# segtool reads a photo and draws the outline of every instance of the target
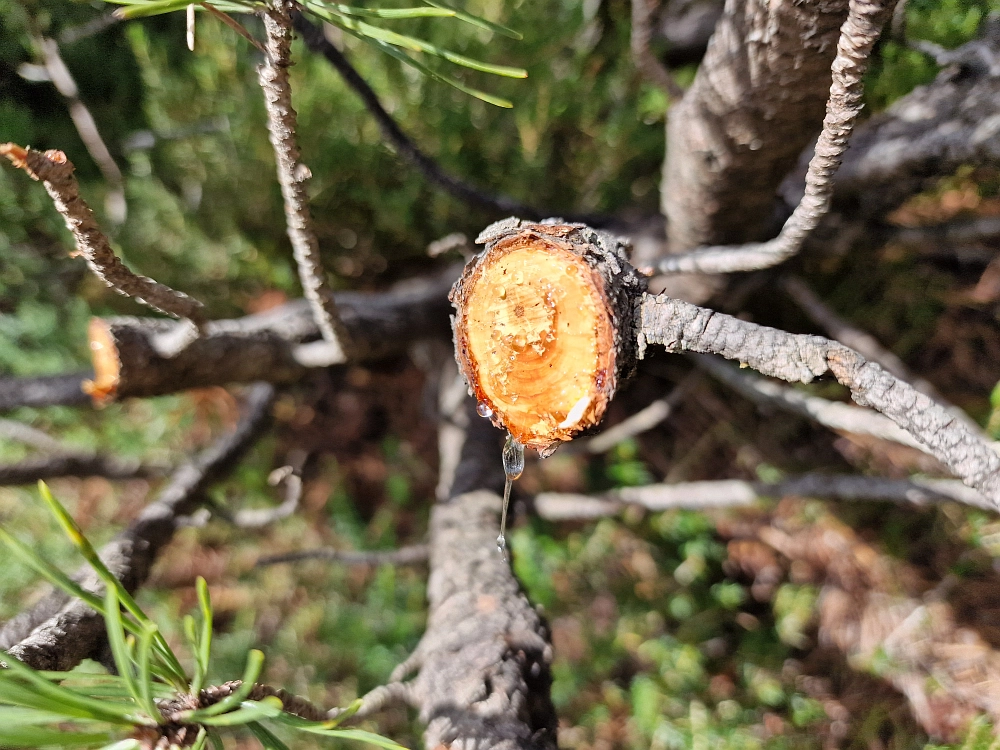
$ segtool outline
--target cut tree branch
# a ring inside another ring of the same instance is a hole
[[[300,299],[267,311],[238,319],[214,321],[206,324],[203,335],[171,358],[159,354],[159,337],[173,337],[177,324],[162,320],[131,318],[93,319],[90,328],[90,346],[96,375],[86,388],[98,403],[108,399],[159,395],[197,387],[262,380],[275,383],[288,383],[301,379],[311,367],[327,364],[310,357],[302,345],[316,339],[320,334],[309,304]],[[385,293],[338,292],[333,295],[353,344],[352,361],[373,361],[404,352],[416,340],[448,336],[448,290],[459,272],[455,266],[431,278],[409,281]],[[0,381],[0,406],[3,402],[3,381]]]
[[[100,229],[91,210],[80,195],[72,164],[61,151],[54,150],[39,152],[9,143],[0,146],[0,155],[6,156],[15,166],[24,170],[34,179],[42,181],[54,204],[76,241],[78,250],[94,273],[111,288],[125,296],[131,297],[160,312],[189,321],[200,328],[205,322],[204,310],[201,303],[185,294],[146,277],[137,275],[127,268],[115,254],[106,235]]]
[[[270,139],[275,155],[278,179],[283,197],[288,232],[304,293],[327,347],[326,364],[344,363],[353,349],[349,333],[341,320],[333,297],[325,292],[327,287],[317,239],[312,224],[306,187],[311,174],[307,166],[301,162],[297,136],[297,115],[293,107],[289,74],[292,34],[292,13],[297,5],[293,0],[272,0],[262,13],[266,37],[267,55],[259,70],[259,82],[264,94]]]
[[[833,77],[823,127],[807,172],[805,193],[777,237],[769,241],[736,246],[711,246],[662,259],[657,268],[662,273],[723,273],[762,269],[781,263],[799,251],[805,239],[829,210],[833,188],[833,177],[847,148],[849,138],[863,105],[863,80],[872,50],[892,9],[893,0],[851,0],[847,19],[841,30],[836,57],[832,65]],[[755,221],[769,217],[776,183],[769,192],[763,192],[763,201],[746,200],[747,196],[761,195],[754,181],[737,185],[742,209],[726,219],[730,222],[745,220],[748,202],[758,211]],[[669,221],[684,220],[677,216],[680,210],[692,210],[691,201],[706,199],[702,193],[688,189],[686,182],[674,182],[674,188],[685,193],[683,198],[665,200]],[[673,145],[668,152],[667,173],[669,177]],[[771,86],[787,87],[787,82],[768,82]],[[786,173],[793,163],[782,163]],[[676,230],[671,222],[670,229],[672,238]],[[675,111],[671,123],[682,113]],[[785,137],[777,132],[773,137]]]
[[[275,390],[268,384],[256,384],[249,389],[243,414],[234,432],[223,437],[193,460],[176,470],[167,485],[130,525],[101,550],[101,558],[129,591],[134,591],[143,584],[158,553],[171,539],[178,526],[178,518],[190,513],[201,502],[208,487],[228,473],[266,427]],[[103,614],[92,609],[82,602],[54,592],[41,600],[35,607],[15,617],[0,628],[0,648],[38,670],[69,670],[85,658],[96,656],[103,642],[105,631]],[[99,592],[101,587],[95,574],[85,567],[77,577],[85,588]]]
[[[79,372],[74,374],[17,378],[0,378],[0,413],[22,407],[30,407],[34,408],[59,405],[74,406],[88,403],[89,397],[82,387],[83,382],[92,376],[92,372]]]
[[[766,375],[790,381],[807,383],[829,372],[851,391],[852,397],[858,404],[873,408],[885,415],[915,438],[962,480],[1000,507],[1000,455],[940,405],[847,347],[819,336],[793,334],[759,325],[663,296],[643,295],[639,313],[639,350],[641,356],[648,344],[661,344],[669,351],[689,351],[719,355],[744,363]]]

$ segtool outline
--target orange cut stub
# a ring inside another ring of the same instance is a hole
[[[600,421],[614,386],[615,360],[614,331],[601,277],[581,256],[552,242],[534,236],[513,238],[490,249],[464,283],[457,341],[463,368],[477,398],[493,412],[494,419],[522,444],[544,452]]]

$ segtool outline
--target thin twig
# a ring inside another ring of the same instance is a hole
[[[429,554],[428,545],[414,545],[392,550],[345,550],[329,547],[291,552],[279,555],[265,557],[258,560],[255,566],[262,567],[277,564],[319,559],[350,565],[414,565],[426,562]]]
[[[227,519],[238,528],[256,529],[268,526],[295,513],[299,506],[303,490],[302,469],[309,455],[304,451],[298,450],[293,451],[292,463],[271,471],[268,481],[272,486],[285,484],[285,496],[283,501],[275,508],[253,509],[241,509]]]
[[[12,464],[0,464],[0,486],[8,486],[34,484],[38,481],[67,476],[80,477],[97,476],[116,480],[159,477],[167,473],[167,467],[158,465],[145,464],[137,459],[125,459],[85,452],[62,452],[49,455],[34,456]]]
[[[848,145],[848,141],[863,105],[863,79],[868,66],[872,50],[879,36],[891,4],[890,0],[851,0],[847,21],[842,26],[837,56],[832,66],[833,78],[824,124],[806,175],[805,194],[777,237],[767,242],[730,246],[703,247],[692,252],[665,257],[657,266],[660,273],[724,273],[762,269],[778,264],[799,252],[805,239],[828,211],[833,190],[833,179]]]
[[[281,701],[283,711],[309,721],[317,722],[327,720],[329,712],[317,706],[307,699],[289,692],[284,689],[256,682],[247,698],[248,700],[259,701],[267,697],[276,697]],[[234,680],[202,689],[198,696],[197,708],[203,708],[213,705],[232,695],[243,685],[243,680]],[[167,721],[183,722],[185,713],[192,709],[188,704],[174,705],[173,701],[165,701],[158,704]]]
[[[744,363],[766,375],[790,381],[807,383],[829,372],[842,384],[848,387],[855,402],[881,412],[919,441],[957,476],[1000,507],[1000,456],[981,438],[930,398],[843,345],[818,336],[794,334],[758,325],[664,296],[645,295],[639,304],[639,349],[641,357],[648,343],[662,345],[669,351],[688,351],[719,355]]]
[[[657,86],[667,94],[672,105],[683,97],[684,91],[666,67],[652,52],[649,45],[652,34],[652,14],[649,5],[649,0],[632,0],[631,11],[631,20],[632,24],[630,45],[633,61],[640,73],[650,82]]]
[[[109,11],[84,23],[64,29],[59,35],[58,42],[64,45],[71,44],[99,33],[119,23],[122,20],[116,16],[114,11]]]
[[[585,520],[617,515],[629,506],[637,506],[653,512],[682,509],[703,511],[717,509],[749,506],[763,500],[791,496],[800,496],[843,501],[886,501],[920,506],[947,501],[953,501],[981,509],[996,511],[995,506],[979,493],[956,480],[915,478],[910,480],[901,480],[873,477],[811,473],[792,477],[776,482],[733,480],[704,481],[675,484],[657,484],[613,490],[598,497],[565,493],[540,493],[534,500],[535,511],[541,518],[554,521]]]
[[[48,452],[65,452],[68,448],[63,444],[43,431],[18,421],[5,419],[0,419],[0,438],[16,441]]]
[[[561,449],[564,454],[584,451],[591,454],[598,454],[606,452],[625,440],[635,437],[655,427],[667,419],[673,411],[678,402],[688,395],[700,378],[699,373],[691,373],[674,388],[668,396],[656,400],[619,423],[590,438],[578,439],[567,444]]]
[[[413,686],[409,683],[394,681],[376,687],[363,696],[361,706],[345,719],[345,722],[359,721],[393,706],[414,706]],[[326,719],[335,719],[344,713],[345,709],[334,708],[327,713]]]
[[[784,289],[808,316],[815,323],[823,328],[828,335],[871,360],[876,362],[898,378],[909,383],[917,390],[938,402],[970,428],[981,433],[984,439],[989,439],[977,423],[962,410],[945,399],[929,381],[912,373],[902,360],[886,348],[873,336],[842,319],[814,293],[802,279],[790,275],[783,280]]]
[[[49,78],[56,89],[66,100],[70,115],[78,133],[88,152],[98,167],[109,189],[105,202],[105,209],[110,220],[116,224],[121,224],[126,218],[127,210],[122,173],[101,136],[92,114],[80,98],[77,85],[60,54],[57,42],[52,39],[40,37],[34,40]]]
[[[72,164],[61,151],[54,150],[39,152],[9,143],[0,146],[0,155],[5,156],[17,167],[23,169],[34,179],[42,181],[54,204],[76,241],[78,251],[83,255],[92,271],[111,288],[156,310],[175,317],[186,319],[199,329],[206,321],[202,304],[191,297],[149,278],[137,275],[127,268],[115,254],[106,235],[101,231],[90,209],[80,195]]]
[[[759,405],[769,405],[807,417],[830,429],[857,434],[869,435],[884,440],[888,440],[923,451],[927,450],[925,445],[896,425],[893,421],[877,412],[852,405],[805,394],[793,388],[775,383],[750,372],[738,369],[707,355],[694,355],[699,366],[716,378]]]
[[[487,193],[444,171],[436,161],[426,154],[407,136],[381,103],[378,96],[342,53],[325,36],[322,29],[310,21],[302,13],[294,13],[293,18],[295,28],[302,36],[303,41],[312,52],[323,55],[361,99],[363,104],[376,121],[385,138],[394,145],[398,152],[415,165],[429,181],[438,185],[461,200],[504,215],[516,215],[537,219],[543,218],[543,212],[507,196]]]
[[[267,49],[255,38],[239,23],[229,15],[220,11],[211,5],[205,2],[199,2],[199,6],[235,31],[240,36],[251,43],[255,48],[263,54],[267,56]]]
[[[262,13],[266,37],[267,56],[259,69],[259,83],[263,91],[268,117],[268,128],[275,155],[278,178],[282,190],[288,233],[305,295],[309,301],[317,324],[327,345],[327,364],[345,363],[350,347],[350,340],[331,295],[325,292],[327,285],[316,236],[312,224],[306,187],[311,173],[301,160],[297,137],[297,115],[292,105],[289,71],[292,35],[291,14],[295,7],[293,0],[273,0]]]

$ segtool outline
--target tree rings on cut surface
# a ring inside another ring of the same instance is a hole
[[[619,382],[635,368],[634,304],[643,290],[643,279],[628,265],[622,241],[583,226],[558,223],[532,224],[509,218],[486,229],[477,241],[486,244],[486,250],[469,263],[450,297],[457,310],[454,326],[457,359],[483,414],[510,433],[516,440],[546,455],[560,443],[600,423]]]

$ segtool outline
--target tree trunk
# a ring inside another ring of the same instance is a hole
[[[820,126],[831,81],[831,69],[841,25],[847,17],[848,0],[802,3],[787,0],[728,0],[692,87],[668,115],[667,150],[661,194],[662,209],[667,218],[670,250],[675,253],[704,245],[733,244],[762,239],[775,228],[775,196],[778,187]]]

